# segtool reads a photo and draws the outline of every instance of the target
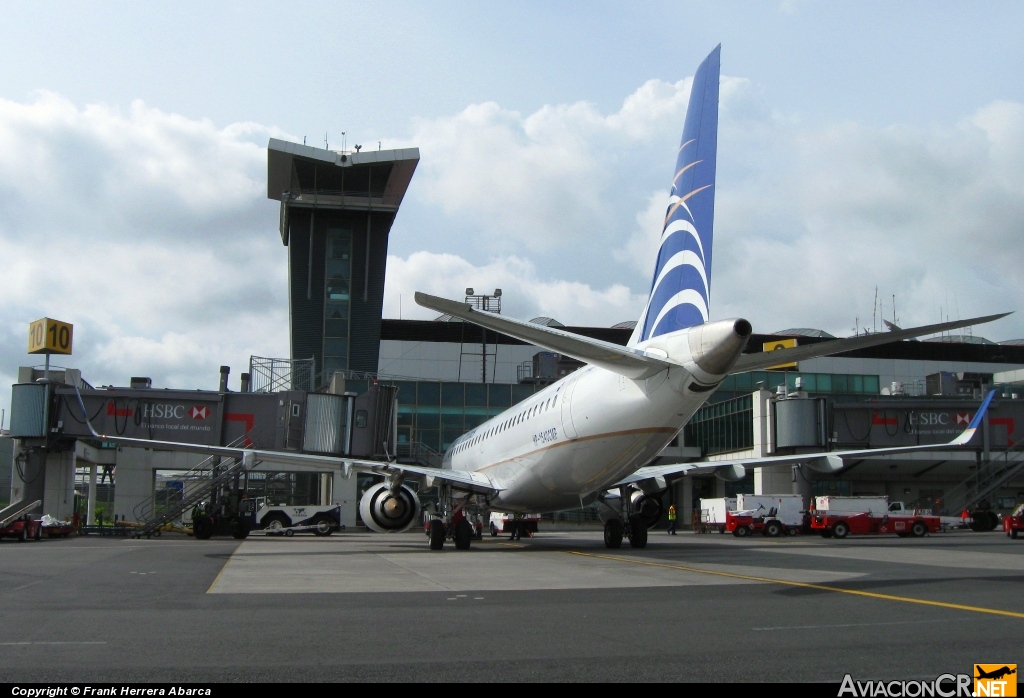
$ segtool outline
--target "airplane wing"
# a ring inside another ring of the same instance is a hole
[[[271,461],[275,463],[339,470],[348,478],[352,472],[361,472],[398,477],[419,481],[425,489],[443,482],[451,484],[457,490],[477,494],[494,495],[503,488],[495,484],[484,473],[426,467],[414,465],[354,458],[339,457],[224,446],[213,446],[166,441],[131,438],[101,434],[96,431],[89,420],[77,386],[74,386],[86,425],[94,437],[106,442],[133,447],[186,452],[209,456],[218,456],[235,459],[245,464],[246,469],[253,469],[260,461]]]
[[[666,360],[649,356],[642,351],[543,326],[499,316],[495,314],[473,309],[470,305],[417,292],[414,297],[418,304],[544,348],[634,379],[646,378],[661,372],[673,364]]]
[[[730,370],[730,375],[755,370],[762,370],[772,366],[886,344],[902,340],[990,322],[1006,316],[1012,313],[1002,313],[972,319],[942,323],[906,329],[898,329],[888,332],[870,334],[766,352],[742,355]]]
[[[742,459],[709,461],[704,462],[643,467],[610,487],[615,488],[633,483],[645,491],[655,492],[666,488],[669,480],[683,476],[710,473],[728,481],[735,481],[744,478],[746,467],[753,467],[802,463],[820,472],[834,473],[843,469],[846,460],[897,454],[919,451],[930,451],[961,448],[970,445],[996,393],[993,389],[987,395],[968,427],[954,439],[946,443],[911,446],[876,448]]]

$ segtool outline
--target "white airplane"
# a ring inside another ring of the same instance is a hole
[[[753,327],[744,319],[709,321],[718,110],[720,50],[717,46],[696,70],[649,296],[632,337],[625,347],[472,309],[468,304],[416,293],[418,304],[587,363],[583,367],[460,437],[444,455],[441,469],[375,461],[123,438],[92,433],[105,441],[239,458],[249,468],[262,459],[380,474],[385,479],[367,490],[360,500],[360,513],[367,526],[381,532],[406,530],[420,521],[420,501],[408,482],[439,489],[440,508],[432,513],[428,533],[431,549],[441,549],[450,536],[458,549],[469,549],[473,531],[459,511],[470,504],[489,511],[533,513],[575,508],[599,499],[606,500],[605,546],[617,549],[625,536],[634,548],[646,547],[648,523],[640,510],[680,475],[711,472],[725,480],[741,480],[746,467],[800,462],[827,473],[842,469],[844,459],[964,446],[972,437],[995,393],[989,394],[966,431],[948,444],[835,452],[708,463],[648,466],[728,375],[993,321],[1004,314],[856,337],[762,353],[742,354]],[[605,497],[608,490],[618,490],[618,498]]]

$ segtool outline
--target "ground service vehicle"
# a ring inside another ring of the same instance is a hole
[[[266,503],[266,498],[260,496],[256,501],[256,511],[253,519],[258,528],[271,531],[296,527],[310,528],[316,535],[325,536],[331,535],[334,531],[341,530],[339,505],[308,505],[302,506],[274,505]]]
[[[1024,504],[1017,507],[1011,514],[1003,517],[1003,529],[1009,538],[1017,539],[1020,532],[1024,530]]]
[[[715,529],[721,533],[725,533],[727,521],[727,512],[737,510],[737,500],[734,496],[724,498],[699,499],[699,513],[700,517],[699,524],[704,532]]]
[[[0,529],[0,539],[5,538],[12,538],[22,542],[30,539],[35,540],[40,540],[42,533],[42,522],[39,520],[35,520],[28,516],[24,516],[8,523]]]
[[[225,499],[218,502],[201,502],[194,507],[191,514],[193,534],[198,541],[208,539],[215,535],[229,535],[240,540],[246,538],[254,526],[255,506],[255,500],[243,498],[232,506]]]
[[[737,500],[737,511],[726,511],[727,520],[725,529],[732,532],[736,537],[743,537],[756,532],[771,537],[775,537],[781,534],[796,534],[802,531],[805,521],[805,513],[803,507],[803,499],[801,495],[761,495],[739,494]]]
[[[895,534],[901,537],[913,536],[919,537],[940,531],[943,526],[940,517],[929,514],[922,514],[905,508],[902,502],[889,504],[887,497],[826,497],[815,497],[815,508],[810,513],[810,528],[824,537],[844,538],[848,535],[883,534]]]
[[[510,533],[514,522],[514,515],[505,513],[493,512],[490,515],[489,528],[491,537],[495,537],[502,533]],[[520,533],[531,535],[538,531],[538,525],[541,518],[539,514],[530,514],[526,515],[522,515],[519,520],[520,528]]]

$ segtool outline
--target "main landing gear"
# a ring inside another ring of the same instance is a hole
[[[634,507],[629,489],[624,487],[620,489],[619,504],[619,516],[615,518],[609,518],[604,524],[604,539],[605,547],[611,549],[617,549],[621,547],[623,538],[628,539],[631,547],[639,549],[647,547],[648,538],[648,521],[641,513],[633,511]]]
[[[446,540],[453,540],[456,550],[469,550],[476,533],[465,512],[465,506],[470,502],[470,494],[456,502],[450,486],[440,486],[439,499],[440,511],[429,519],[425,526],[425,530],[431,550],[442,550]]]

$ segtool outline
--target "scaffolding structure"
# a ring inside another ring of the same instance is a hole
[[[288,359],[251,356],[250,361],[251,391],[256,392],[279,392],[289,390],[301,390],[310,392],[314,389],[313,380],[315,373],[315,359]]]

